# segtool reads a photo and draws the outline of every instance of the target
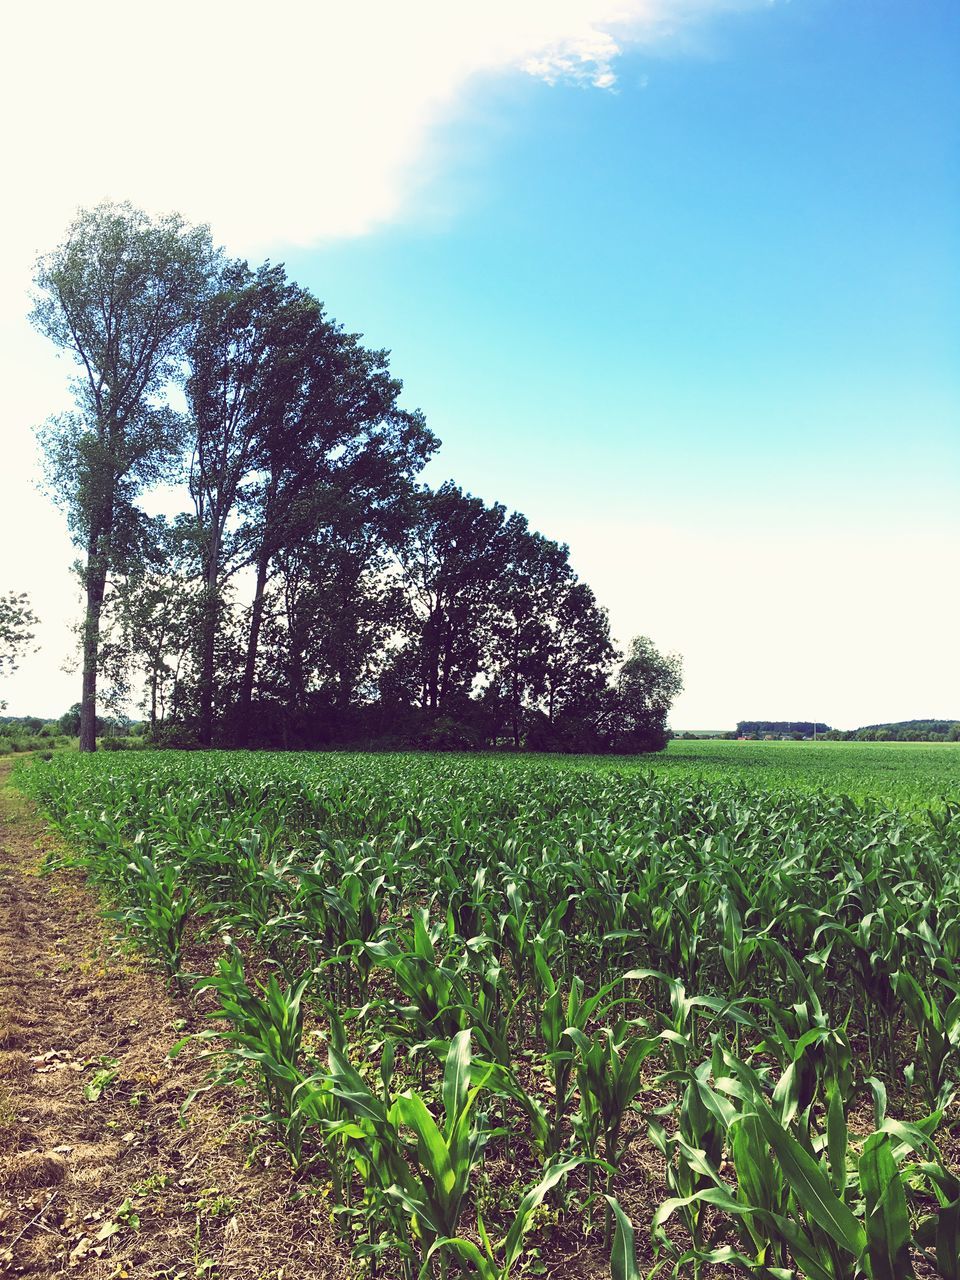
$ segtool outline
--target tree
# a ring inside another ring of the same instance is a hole
[[[506,565],[506,547],[503,534],[507,514],[501,504],[488,505],[448,481],[435,491],[422,489],[417,497],[415,519],[398,550],[412,615],[410,647],[415,651],[417,673],[416,700],[430,713],[445,710],[452,701],[468,697],[482,666],[490,638],[490,601],[494,586]]]
[[[556,620],[556,606],[576,580],[569,562],[568,548],[530,530],[526,518],[515,512],[506,523],[503,536],[507,560],[492,593],[491,641],[489,669],[493,684],[499,688],[514,747],[519,750],[523,739],[524,710],[549,700],[549,673],[553,656],[553,626]]]
[[[410,519],[412,488],[402,466],[388,454],[377,459],[363,453],[331,485],[313,489],[308,509],[300,512],[297,522],[306,532],[279,550],[276,558],[282,626],[275,628],[276,670],[280,672],[291,719],[301,718],[313,694],[342,730],[354,707],[372,698],[392,640],[404,622],[405,602],[398,569],[389,551],[401,539]]]
[[[517,750],[534,726],[533,749],[569,749],[591,738],[592,726],[615,654],[605,612],[598,607],[591,588],[579,581],[569,561],[569,548],[529,529],[526,518],[515,512],[503,528],[507,562],[491,593],[491,635],[488,668],[493,690],[486,699],[488,706],[498,702]]]
[[[440,442],[426,427],[422,413],[399,408],[402,383],[390,374],[388,351],[366,349],[358,337],[326,318],[320,303],[303,292],[310,325],[299,346],[289,343],[286,358],[265,381],[257,401],[266,429],[262,443],[261,468],[245,502],[246,520],[242,533],[256,576],[237,711],[240,744],[247,741],[259,643],[268,581],[280,554],[316,536],[318,506],[324,506],[331,491],[346,495],[355,481],[361,494],[371,475],[389,475],[397,493],[404,492]],[[289,376],[290,361],[301,371],[295,379]]]
[[[585,583],[575,579],[563,586],[551,606],[545,661],[546,700],[543,709],[554,732],[554,741],[568,749],[593,750],[593,741],[611,667],[618,655],[611,640],[608,615],[598,604],[591,588]]]
[[[139,559],[143,519],[134,502],[143,487],[166,477],[181,448],[182,422],[160,396],[179,372],[186,327],[206,286],[215,257],[207,228],[189,228],[177,214],[154,220],[130,204],[104,204],[79,213],[60,248],[39,260],[34,281],[38,291],[30,318],[38,330],[73,356],[81,369],[73,384],[78,411],[53,420],[42,435],[51,489],[66,507],[72,535],[85,554],[80,571],[85,594],[80,750],[91,751],[96,748],[96,699],[100,621],[108,575]]]
[[[282,412],[279,401],[295,397],[305,375],[305,361],[310,358],[309,337],[320,310],[309,296],[287,281],[283,268],[265,265],[253,273],[245,262],[229,262],[223,268],[215,290],[204,302],[189,345],[190,374],[186,389],[192,413],[192,450],[188,481],[194,508],[194,525],[203,591],[198,665],[199,739],[203,746],[211,746],[213,730],[214,663],[224,584],[242,563],[243,543],[235,521],[245,485],[263,464],[270,415]]]
[[[615,750],[631,752],[661,750],[668,740],[666,720],[671,705],[682,690],[682,661],[677,654],[660,654],[648,637],[640,636],[632,640],[627,657],[620,670],[615,689],[611,719],[611,740]]]
[[[0,677],[16,670],[24,651],[34,638],[34,629],[39,619],[33,614],[27,594],[10,591],[0,596]],[[0,701],[0,710],[6,706],[6,702]]]
[[[105,599],[100,665],[114,686],[128,691],[132,672],[144,680],[142,705],[147,714],[150,736],[156,740],[168,710],[175,711],[195,647],[195,638],[202,627],[202,599],[195,569],[197,557],[192,527],[182,518],[172,524],[157,520],[151,557],[114,586]]]
[[[59,733],[66,736],[75,737],[79,735],[81,710],[80,704],[76,703],[60,717],[57,723]]]

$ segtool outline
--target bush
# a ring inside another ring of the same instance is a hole
[[[161,748],[170,749],[189,750],[198,749],[200,744],[195,730],[189,725],[174,723],[159,725],[154,736],[154,744]]]
[[[479,734],[469,726],[461,724],[451,718],[442,716],[420,730],[412,744],[415,749],[430,751],[477,751],[482,749],[483,744]]]

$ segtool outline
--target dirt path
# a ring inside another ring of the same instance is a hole
[[[44,854],[57,840],[9,783],[10,763],[0,761],[0,1275],[74,1276],[87,1280],[194,1280],[310,1280],[345,1275],[322,1198],[291,1199],[297,1191],[281,1154],[267,1146],[252,1150],[250,1129],[238,1121],[245,1101],[233,1093],[213,1102],[208,1094],[190,1110],[186,1128],[177,1123],[180,1105],[206,1074],[197,1049],[188,1048],[174,1063],[166,1056],[169,1046],[200,1023],[188,1002],[170,997],[162,981],[112,941],[93,894],[76,872],[38,873]]]

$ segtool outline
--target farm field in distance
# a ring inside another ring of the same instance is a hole
[[[405,1277],[568,1275],[815,1277],[819,1280],[960,1276],[960,859],[959,750],[947,744],[674,742],[663,756],[638,758],[135,752],[59,756],[21,766],[18,783],[53,819],[129,937],[213,1020],[216,1082],[225,1090],[243,1076],[262,1099],[257,1131],[283,1145],[306,1207],[322,1196],[354,1274]],[[145,1234],[150,1231],[149,1197],[133,1204]]]
[[[918,743],[734,741],[715,739],[694,741],[673,739],[664,752],[639,758],[628,767],[651,768],[660,777],[697,777],[709,781],[742,781],[745,785],[769,788],[796,788],[847,795],[860,802],[869,799],[904,808],[941,807],[948,797],[960,802],[960,744]]]

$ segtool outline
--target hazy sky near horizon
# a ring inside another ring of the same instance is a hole
[[[960,12],[953,0],[493,0],[471,7],[433,0],[342,5],[173,3],[151,10],[97,0],[83,7],[42,1],[14,14],[0,99],[7,121],[0,299],[5,447],[0,475],[0,590],[28,590],[41,617],[40,647],[0,689],[11,713],[57,715],[79,697],[79,675],[63,672],[78,604],[63,516],[37,490],[36,424],[68,404],[69,366],[27,324],[32,261],[60,240],[75,209],[109,197],[207,222],[229,253],[282,262],[348,327],[390,350],[409,406],[420,406],[443,444],[427,475],[524,511],[535,528],[570,544],[573,563],[607,607],[620,642],[639,632],[684,655],[687,686],[671,717],[675,727],[730,727],[738,718],[817,718],[842,727],[919,716],[960,716],[960,77]]]

